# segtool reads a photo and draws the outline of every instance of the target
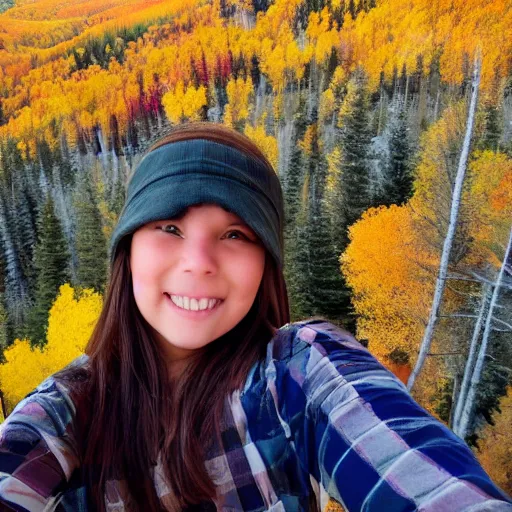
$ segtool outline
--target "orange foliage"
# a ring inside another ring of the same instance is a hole
[[[471,71],[467,65],[467,57],[471,62],[477,48],[481,47],[483,60],[481,89],[484,93],[490,91],[496,77],[500,80],[510,73],[511,63],[508,57],[512,50],[512,38],[503,36],[512,31],[512,4],[504,0],[489,1],[473,0],[412,0],[408,2],[384,0],[368,13],[361,11],[355,21],[347,14],[340,35],[339,51],[346,70],[352,71],[361,63],[369,75],[372,88],[378,86],[381,70],[388,80],[392,78],[394,67],[400,71],[405,64],[409,74],[417,70],[417,58],[420,54],[423,59],[423,72],[427,73],[433,61],[439,56],[440,71],[443,80],[456,85]]]
[[[481,434],[482,439],[479,443],[480,450],[476,454],[480,462],[493,481],[509,494],[512,494],[512,432],[511,428],[512,422],[512,388],[508,387],[506,396],[502,397],[500,404],[501,413],[494,413],[493,418],[495,425],[486,425]]]

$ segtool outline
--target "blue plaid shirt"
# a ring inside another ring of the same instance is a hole
[[[227,397],[223,426],[223,443],[207,453],[205,465],[218,490],[215,499],[200,510],[243,511],[309,511],[311,495],[322,511],[331,497],[337,500],[346,511],[430,511],[435,512],[474,511],[512,511],[512,501],[489,478],[464,442],[412,400],[403,385],[348,333],[325,321],[308,320],[284,325],[269,343],[266,358],[253,366],[242,389]],[[78,478],[79,461],[71,430],[75,409],[67,388],[51,376],[22,401],[0,427],[0,510],[36,511],[49,510],[77,512],[91,510],[87,500],[88,492]],[[107,510],[124,511],[127,497],[122,481],[108,481],[105,496]],[[157,493],[164,500],[168,491],[161,466],[157,463],[153,476]]]

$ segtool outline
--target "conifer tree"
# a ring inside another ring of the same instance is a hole
[[[413,188],[413,181],[411,165],[411,145],[410,145],[405,112],[402,110],[397,117],[391,129],[389,144],[389,160],[386,172],[386,179],[384,183],[384,192],[380,203],[388,206],[392,204],[402,205],[412,196]]]
[[[29,315],[28,329],[27,333],[33,345],[40,345],[45,343],[46,331],[48,323],[48,313],[51,306],[58,293],[59,287],[69,279],[69,254],[67,245],[60,222],[55,213],[54,203],[52,197],[48,196],[38,216],[38,239],[34,253],[34,265],[36,272],[36,280],[35,301]]]
[[[370,166],[368,157],[371,139],[369,116],[369,102],[365,76],[362,71],[358,70],[355,75],[348,83],[347,92],[340,114],[339,123],[339,143],[341,151],[341,172],[339,184],[342,200],[340,215],[343,226],[344,239],[341,244],[344,248],[348,242],[346,231],[374,201],[370,188]]]
[[[317,315],[323,316],[334,321],[344,317],[344,296],[345,292],[330,228],[329,212],[324,206],[325,185],[327,170],[326,158],[323,153],[318,131],[318,123],[316,110],[312,111],[312,123],[306,126],[304,115],[298,117],[298,132],[303,135],[292,154],[291,162],[286,191],[286,200],[288,220],[287,225],[288,263],[286,276],[290,291],[292,318],[296,318]]]
[[[307,293],[304,282],[304,272],[307,272],[307,256],[305,252],[308,248],[305,244],[305,229],[308,223],[302,212],[304,208],[301,199],[301,195],[304,182],[304,157],[302,149],[298,143],[303,139],[306,129],[305,102],[301,97],[295,120],[295,134],[288,172],[284,185],[285,217],[284,239],[285,243],[285,257],[284,272],[290,300],[290,307],[292,319],[298,319],[304,316],[304,310],[306,309]]]
[[[331,223],[325,197],[327,170],[327,161],[320,141],[316,116],[316,112],[313,112],[315,122],[311,144],[308,169],[310,180],[309,198],[308,241],[310,248],[310,265],[309,282],[311,315],[321,315],[333,321],[342,321],[346,325],[350,309],[349,298],[349,292],[344,285],[338,261],[338,256],[332,236]]]
[[[499,150],[499,144],[503,130],[503,115],[498,106],[489,102],[484,108],[485,126],[484,133],[482,139],[478,145],[479,149],[488,149],[495,152]]]
[[[107,253],[106,240],[102,228],[101,214],[98,208],[97,201],[89,180],[83,179],[78,188],[75,200],[75,205],[77,216],[76,248],[78,261],[77,280],[77,285],[86,288],[92,288],[99,292],[103,292],[107,273]]]

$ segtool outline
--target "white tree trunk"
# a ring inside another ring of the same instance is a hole
[[[461,415],[458,434],[464,440],[468,430],[474,406],[477,388],[483,368],[486,354],[493,316],[493,312],[495,308],[508,259],[511,251],[512,241],[512,227],[511,229],[508,244],[496,282],[488,312],[481,344],[478,356],[473,373],[469,390]]]
[[[486,310],[492,294],[492,288],[489,284],[485,283],[483,287],[481,302],[477,321],[475,325],[468,355],[465,367],[463,379],[457,399],[452,424],[452,429],[457,435],[458,433],[461,413],[467,397],[471,376],[475,363],[477,352],[477,348],[481,330],[484,320]]]
[[[447,274],[449,258],[455,234],[463,184],[469,152],[479,89],[481,64],[479,56],[475,59],[473,82],[473,89],[469,111],[465,137],[459,161],[458,169],[453,193],[449,224],[447,234],[444,241],[439,272],[437,279],[433,302],[427,325],[421,345],[417,361],[415,367],[410,376],[406,387],[411,390],[419,373],[423,366],[432,342],[435,325],[436,325]]]

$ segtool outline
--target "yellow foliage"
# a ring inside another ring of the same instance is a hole
[[[312,147],[313,141],[316,135],[317,128],[317,124],[313,124],[307,126],[303,139],[299,141],[298,145],[306,155],[310,155],[312,151]]]
[[[511,429],[512,421],[512,389],[509,385],[506,396],[502,397],[500,401],[500,405],[501,413],[494,413],[493,418],[495,425],[486,425],[481,434],[481,441],[479,441],[480,450],[476,454],[480,462],[485,470],[496,484],[509,494],[512,494],[512,433]]]
[[[90,289],[84,289],[76,299],[75,291],[69,284],[65,284],[60,287],[58,296],[49,312],[49,322],[47,334],[47,343],[43,350],[31,348],[29,340],[17,340],[3,352],[7,361],[0,366],[0,387],[3,392],[8,410],[12,409],[21,399],[38,385],[47,377],[61,369],[83,353],[101,311],[102,303],[102,296]]]
[[[372,352],[383,361],[393,350],[398,348],[408,353],[413,360],[416,356],[416,350],[420,342],[434,285],[433,280],[427,280],[421,268],[435,260],[436,256],[420,249],[413,223],[413,215],[409,207],[392,205],[388,207],[371,208],[364,213],[359,221],[349,228],[350,243],[340,258],[341,266],[348,283],[354,292],[353,299],[355,309],[360,318],[357,328],[359,337],[368,339]]]
[[[249,106],[252,102],[253,92],[253,83],[251,78],[249,76],[246,81],[240,77],[236,79],[230,79],[227,84],[226,89],[229,107],[229,123],[225,122],[231,126],[238,121],[245,121],[249,116]]]
[[[35,388],[46,376],[50,375],[48,368],[48,362],[45,356],[41,350],[37,348],[32,349],[29,340],[22,340],[16,339],[13,344],[4,351],[6,362],[0,366],[0,383],[4,396],[6,408],[9,411],[27,394]]]
[[[196,89],[192,86],[185,88],[183,82],[179,80],[173,92],[168,92],[162,96],[162,104],[166,114],[170,121],[174,123],[179,123],[184,120],[188,120],[192,121],[200,119],[200,109],[207,104],[206,89],[203,85]]]
[[[328,168],[326,180],[326,193],[329,197],[335,190],[336,186],[340,179],[341,175],[341,152],[340,147],[336,146],[331,153],[328,154],[326,158],[327,160]]]
[[[477,243],[473,243],[473,251],[470,260],[474,265],[484,261],[491,261],[497,270],[501,265],[505,247],[508,239],[512,214],[512,160],[506,154],[489,151],[475,152],[469,167],[469,173],[470,189],[466,191],[464,199],[470,209],[469,221],[471,233]]]
[[[278,165],[278,146],[276,138],[270,135],[267,135],[263,126],[253,127],[247,123],[244,132],[263,152],[277,173]]]

